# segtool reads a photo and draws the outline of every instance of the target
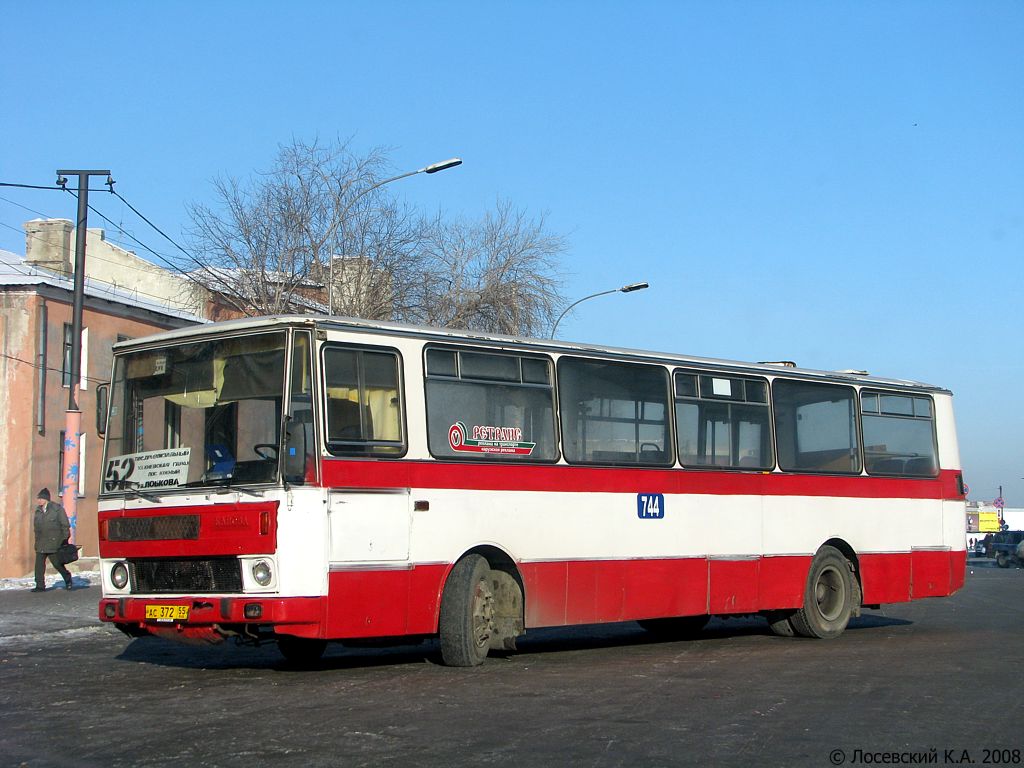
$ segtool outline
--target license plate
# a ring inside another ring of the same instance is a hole
[[[145,617],[147,620],[166,621],[184,621],[188,619],[189,613],[189,607],[184,605],[146,605],[145,612]]]

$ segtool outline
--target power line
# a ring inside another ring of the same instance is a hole
[[[173,274],[177,274],[202,287],[207,287],[203,282],[184,272],[167,257],[155,251],[126,230],[119,226],[90,204],[89,209],[98,215],[111,226],[132,240],[139,246],[160,259],[173,270]],[[101,280],[93,276],[90,279],[116,289],[153,299],[171,308],[172,302],[164,295],[159,295]],[[136,266],[114,261],[91,253],[90,259],[145,273],[163,270],[159,265],[150,264],[151,269],[141,266]],[[4,222],[0,222],[0,226],[42,242],[47,242],[40,237]],[[47,218],[51,218],[46,214],[2,197],[0,199]],[[33,276],[30,272],[23,271],[18,264],[9,263],[10,268],[25,276]],[[74,197],[74,193],[67,190]]]
[[[90,204],[87,209],[98,215],[106,222],[166,265],[174,272],[204,289],[209,290],[209,286],[173,262],[169,257],[159,253],[125,230]],[[169,236],[121,195],[113,189],[113,180],[108,177],[108,188],[88,191],[108,192],[116,197],[136,215],[180,251],[201,270],[207,270],[209,267]],[[64,191],[77,199],[77,194],[63,185],[47,187],[9,182],[0,182],[0,186],[32,189]],[[220,290],[216,292],[237,310],[245,313],[245,307],[237,302],[229,291]]]
[[[0,182],[0,187],[8,187],[50,191],[67,191],[64,187],[58,186],[45,186],[6,182]],[[110,192],[110,189],[89,189],[90,192]]]
[[[111,187],[88,191],[108,192],[120,199],[130,210],[184,254],[201,266],[203,266],[195,257],[171,238],[123,197]],[[104,215],[90,204],[89,209],[101,217],[111,226],[121,232],[147,251],[160,258],[174,269],[179,269],[169,258],[157,252],[143,243]],[[46,187],[42,186],[8,182],[0,182],[0,187],[6,187],[60,191],[66,192],[77,199],[76,193],[64,186]],[[53,217],[38,211],[6,198],[0,197],[0,199],[36,214],[48,218]]]
[[[170,309],[174,308],[167,296],[149,293],[136,288],[132,288],[103,280],[93,276],[89,276],[88,280],[128,293],[149,298],[165,306]],[[123,268],[145,273],[154,270],[162,270],[159,266],[150,264],[151,270],[138,266],[134,266],[111,260],[94,254],[90,254],[90,261],[100,261]],[[0,222],[0,226],[17,232],[21,232],[28,237],[44,242],[39,236],[24,232],[20,229],[5,222]],[[33,273],[22,270],[21,265],[11,262],[3,262],[23,276],[32,277]],[[177,309],[183,309],[180,305]]]
[[[110,192],[119,199],[134,213],[184,254],[202,270],[208,272],[208,266],[201,261],[171,238],[144,215],[115,190],[111,184]],[[245,314],[246,310],[244,305],[238,303],[229,292],[217,289],[217,293],[237,310]],[[205,289],[210,289],[207,285],[189,273],[181,271],[183,275]],[[165,263],[169,264],[175,269],[180,269],[170,261],[165,259]],[[147,248],[151,253],[155,252]]]
[[[0,196],[0,200],[23,209],[24,210],[46,218],[55,218],[55,217],[24,205],[8,198]]]
[[[50,372],[66,374],[65,368],[60,369],[49,366],[42,366],[15,356],[0,352],[0,358],[4,358],[12,361],[26,365],[34,369],[41,369]],[[107,383],[107,379],[93,377],[87,376],[83,376],[88,381],[100,384]]]
[[[6,182],[0,182],[0,187],[9,187],[42,190],[60,190],[60,187],[53,186],[53,187]]]
[[[177,274],[189,281],[194,283],[205,290],[210,290],[208,285],[190,273],[183,270],[167,257],[157,252],[142,242],[133,235],[122,229],[102,213],[89,204],[89,209],[98,215],[106,222],[120,231],[144,249],[155,256],[166,264]],[[129,205],[132,210],[172,243],[195,261],[198,266],[205,269],[206,267],[194,257],[175,243],[144,217],[133,207]],[[232,297],[221,291],[220,295],[237,309],[244,312],[244,309],[235,302]],[[69,194],[75,195],[68,189]]]
[[[117,191],[111,188],[111,193],[119,199],[131,210],[151,227],[187,256],[198,263],[198,261],[195,256],[187,251],[159,228],[140,212]]]

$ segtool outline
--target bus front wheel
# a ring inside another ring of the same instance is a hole
[[[789,619],[796,633],[805,637],[824,639],[832,639],[839,636],[845,629],[854,610],[853,601],[854,592],[852,568],[848,560],[835,547],[823,546],[812,561],[805,589],[803,607],[796,611]]]
[[[479,555],[471,554],[458,561],[449,575],[442,594],[439,622],[439,632],[442,659],[446,665],[460,667],[478,666],[487,658],[494,629],[494,593],[490,577],[490,570],[487,560]]]

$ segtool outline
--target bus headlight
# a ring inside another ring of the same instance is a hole
[[[254,581],[260,586],[265,587],[271,584],[273,577],[271,566],[266,560],[259,560],[253,564],[251,570]]]
[[[110,574],[111,581],[114,587],[119,590],[124,589],[127,585],[129,581],[129,572],[127,566],[124,562],[118,562],[113,565]]]

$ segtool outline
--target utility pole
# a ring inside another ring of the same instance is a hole
[[[81,433],[81,413],[78,400],[81,377],[81,339],[83,324],[83,315],[88,204],[88,185],[90,176],[106,176],[108,186],[113,184],[109,170],[57,170],[57,185],[66,188],[67,176],[78,176],[78,209],[77,213],[71,351],[69,367],[69,400],[66,415],[64,445],[64,461],[61,493],[63,506],[68,516],[71,529],[71,542],[74,543],[77,525],[77,496],[79,484]]]

